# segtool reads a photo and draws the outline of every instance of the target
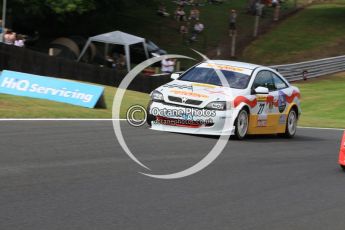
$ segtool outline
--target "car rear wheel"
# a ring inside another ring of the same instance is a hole
[[[287,118],[285,131],[284,136],[288,138],[292,138],[296,133],[297,129],[297,114],[295,109],[291,109],[289,113]]]
[[[239,113],[239,114],[235,122],[235,138],[239,140],[242,140],[246,136],[248,129],[249,122],[248,113],[245,109],[242,109]]]

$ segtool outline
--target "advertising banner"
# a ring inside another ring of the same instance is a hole
[[[98,101],[102,96],[104,91],[104,87],[88,84],[54,78],[35,75],[18,72],[4,70],[1,74],[0,79],[0,93],[8,94],[27,97],[44,99],[49,100],[66,103],[89,108],[94,108]]]

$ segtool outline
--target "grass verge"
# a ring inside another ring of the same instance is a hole
[[[340,18],[345,18],[345,0],[339,0],[334,3],[328,3],[311,6],[282,22],[279,26],[262,36],[244,50],[243,59],[249,62],[264,64],[279,64],[306,60],[317,58],[341,55],[345,53],[345,23],[339,23]]]
[[[302,97],[302,115],[298,125],[305,126],[318,127],[322,127],[345,128],[345,81],[345,73],[343,73],[334,75],[317,79],[309,80],[306,82],[301,82],[293,85],[295,85],[300,88]]]
[[[0,94],[0,117],[3,118],[112,118],[112,108],[113,98],[117,88],[106,86],[105,89],[104,97],[107,107],[106,109],[92,109],[80,107],[63,103],[38,99],[34,99],[26,97],[12,96],[13,95]],[[146,108],[149,100],[149,96],[148,94],[127,90],[121,105],[120,116],[124,119],[127,109],[132,105],[141,105]]]

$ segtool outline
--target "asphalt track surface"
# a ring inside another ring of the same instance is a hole
[[[138,173],[145,170],[134,163],[122,150],[115,138],[111,122],[107,121],[78,122],[74,121],[1,121],[0,126],[0,230],[15,229],[88,229],[145,230],[186,229],[190,230],[247,229],[345,229],[345,174],[338,167],[337,160],[342,131],[328,130],[299,129],[295,139],[288,140],[273,136],[251,137],[244,141],[236,141],[230,140],[225,150],[217,160],[202,172],[186,178],[174,180],[162,180],[149,178]],[[143,128],[131,128],[124,121],[122,124],[126,140],[136,156],[151,168],[154,173],[174,172],[193,165],[203,157],[216,141],[214,138],[157,132]]]

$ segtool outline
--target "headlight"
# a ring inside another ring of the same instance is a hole
[[[164,101],[163,94],[156,90],[155,90],[151,93],[151,97],[152,101]]]
[[[205,108],[207,109],[218,110],[222,110],[222,111],[227,109],[231,109],[230,108],[229,104],[227,107],[227,103],[224,101],[215,101],[217,102],[212,102],[208,104]]]

